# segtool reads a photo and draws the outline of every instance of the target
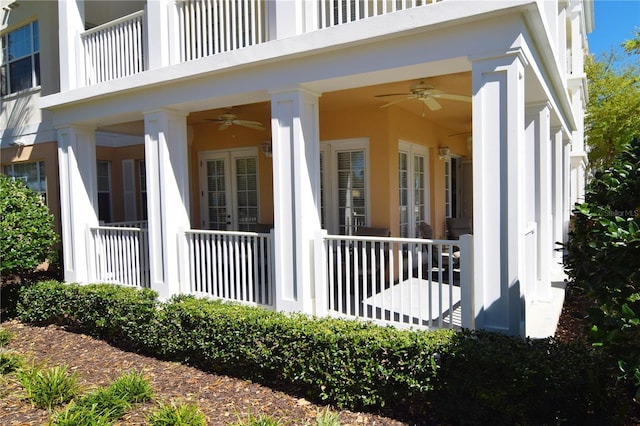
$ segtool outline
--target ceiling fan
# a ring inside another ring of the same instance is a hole
[[[242,120],[238,118],[235,114],[229,113],[225,113],[218,116],[218,119],[209,119],[207,120],[216,123],[220,123],[218,130],[223,130],[227,129],[230,125],[238,125],[257,130],[265,130],[264,126],[260,123],[255,121]]]
[[[378,95],[375,97],[406,96],[406,98],[389,102],[379,107],[382,108],[390,106],[407,100],[416,99],[423,102],[431,111],[441,110],[442,106],[438,101],[438,99],[443,99],[467,102],[471,102],[472,98],[468,96],[452,94],[435,89],[433,85],[426,84],[422,81],[418,83],[411,85],[408,93],[393,93]]]

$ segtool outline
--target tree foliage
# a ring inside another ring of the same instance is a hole
[[[38,193],[26,187],[22,181],[12,179],[0,174],[0,271],[3,275],[22,274],[32,271],[40,264],[47,260],[51,260],[55,253],[52,246],[60,239],[54,229],[52,216]]]
[[[640,387],[640,139],[636,139],[621,148],[621,153],[611,161],[610,166],[595,173],[587,188],[584,203],[576,206],[569,235],[566,263],[568,273],[578,287],[593,299],[595,307],[589,312],[593,343],[603,347],[614,356],[621,371]]]
[[[589,82],[589,97],[587,105],[587,114],[585,118],[585,129],[586,139],[590,149],[589,159],[592,169],[597,169],[608,166],[616,156],[624,149],[624,145],[635,137],[640,137],[640,66],[637,55],[640,51],[640,32],[635,39],[629,40],[623,45],[627,53],[625,58],[613,52],[602,55],[598,58],[588,57],[585,64],[585,68]]]

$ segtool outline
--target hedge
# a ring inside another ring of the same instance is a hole
[[[311,399],[351,409],[380,410],[383,406],[410,419],[437,418],[452,424],[532,424],[590,423],[607,422],[622,414],[622,408],[609,393],[610,381],[600,366],[602,362],[599,352],[580,345],[570,345],[548,339],[533,342],[491,333],[456,332],[451,330],[419,331],[376,326],[370,323],[342,319],[314,318],[299,314],[284,314],[263,309],[179,295],[164,303],[158,302],[156,292],[106,285],[80,285],[45,282],[22,288],[18,305],[19,320],[30,323],[72,325],[107,340],[164,359],[185,362],[206,370],[246,378],[268,384],[281,384],[301,390]]]

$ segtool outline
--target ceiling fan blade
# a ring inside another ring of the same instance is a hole
[[[391,93],[387,94],[376,95],[373,97],[381,97],[398,96],[405,96],[412,95],[412,93]]]
[[[442,107],[440,103],[434,98],[430,96],[425,97],[427,98],[422,99],[423,101],[431,111],[435,111],[441,109]]]
[[[250,128],[257,130],[263,130],[265,129],[263,125],[261,123],[253,121],[243,120],[234,120],[233,123],[242,126]]]
[[[223,124],[219,126],[218,130],[221,131],[222,131],[228,128],[230,124],[222,122],[224,123]]]
[[[436,98],[446,99],[460,101],[468,102],[472,102],[472,97],[468,96],[443,93],[441,94],[433,94],[432,96]]]

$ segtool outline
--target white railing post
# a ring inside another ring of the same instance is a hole
[[[89,283],[95,282],[97,275],[95,257],[95,240],[92,234],[92,230],[87,223],[85,230],[86,234],[86,247],[87,269],[87,278]]]
[[[185,293],[190,294],[191,286],[189,280],[189,268],[188,249],[188,245],[186,233],[183,227],[179,227],[177,231],[177,240],[178,248],[177,252],[178,256],[178,266],[179,270],[178,274],[179,280],[178,290],[181,294]]]
[[[474,288],[472,279],[473,273],[473,239],[472,235],[466,234],[460,237],[459,247],[460,251],[460,277],[461,299],[461,324],[462,328],[471,329],[475,329],[476,307],[482,293],[482,289]]]
[[[318,231],[317,230],[314,241],[314,263],[315,285],[315,307],[314,311],[315,315],[321,317],[327,315],[327,256],[325,239],[327,235],[327,231],[322,229]]]

